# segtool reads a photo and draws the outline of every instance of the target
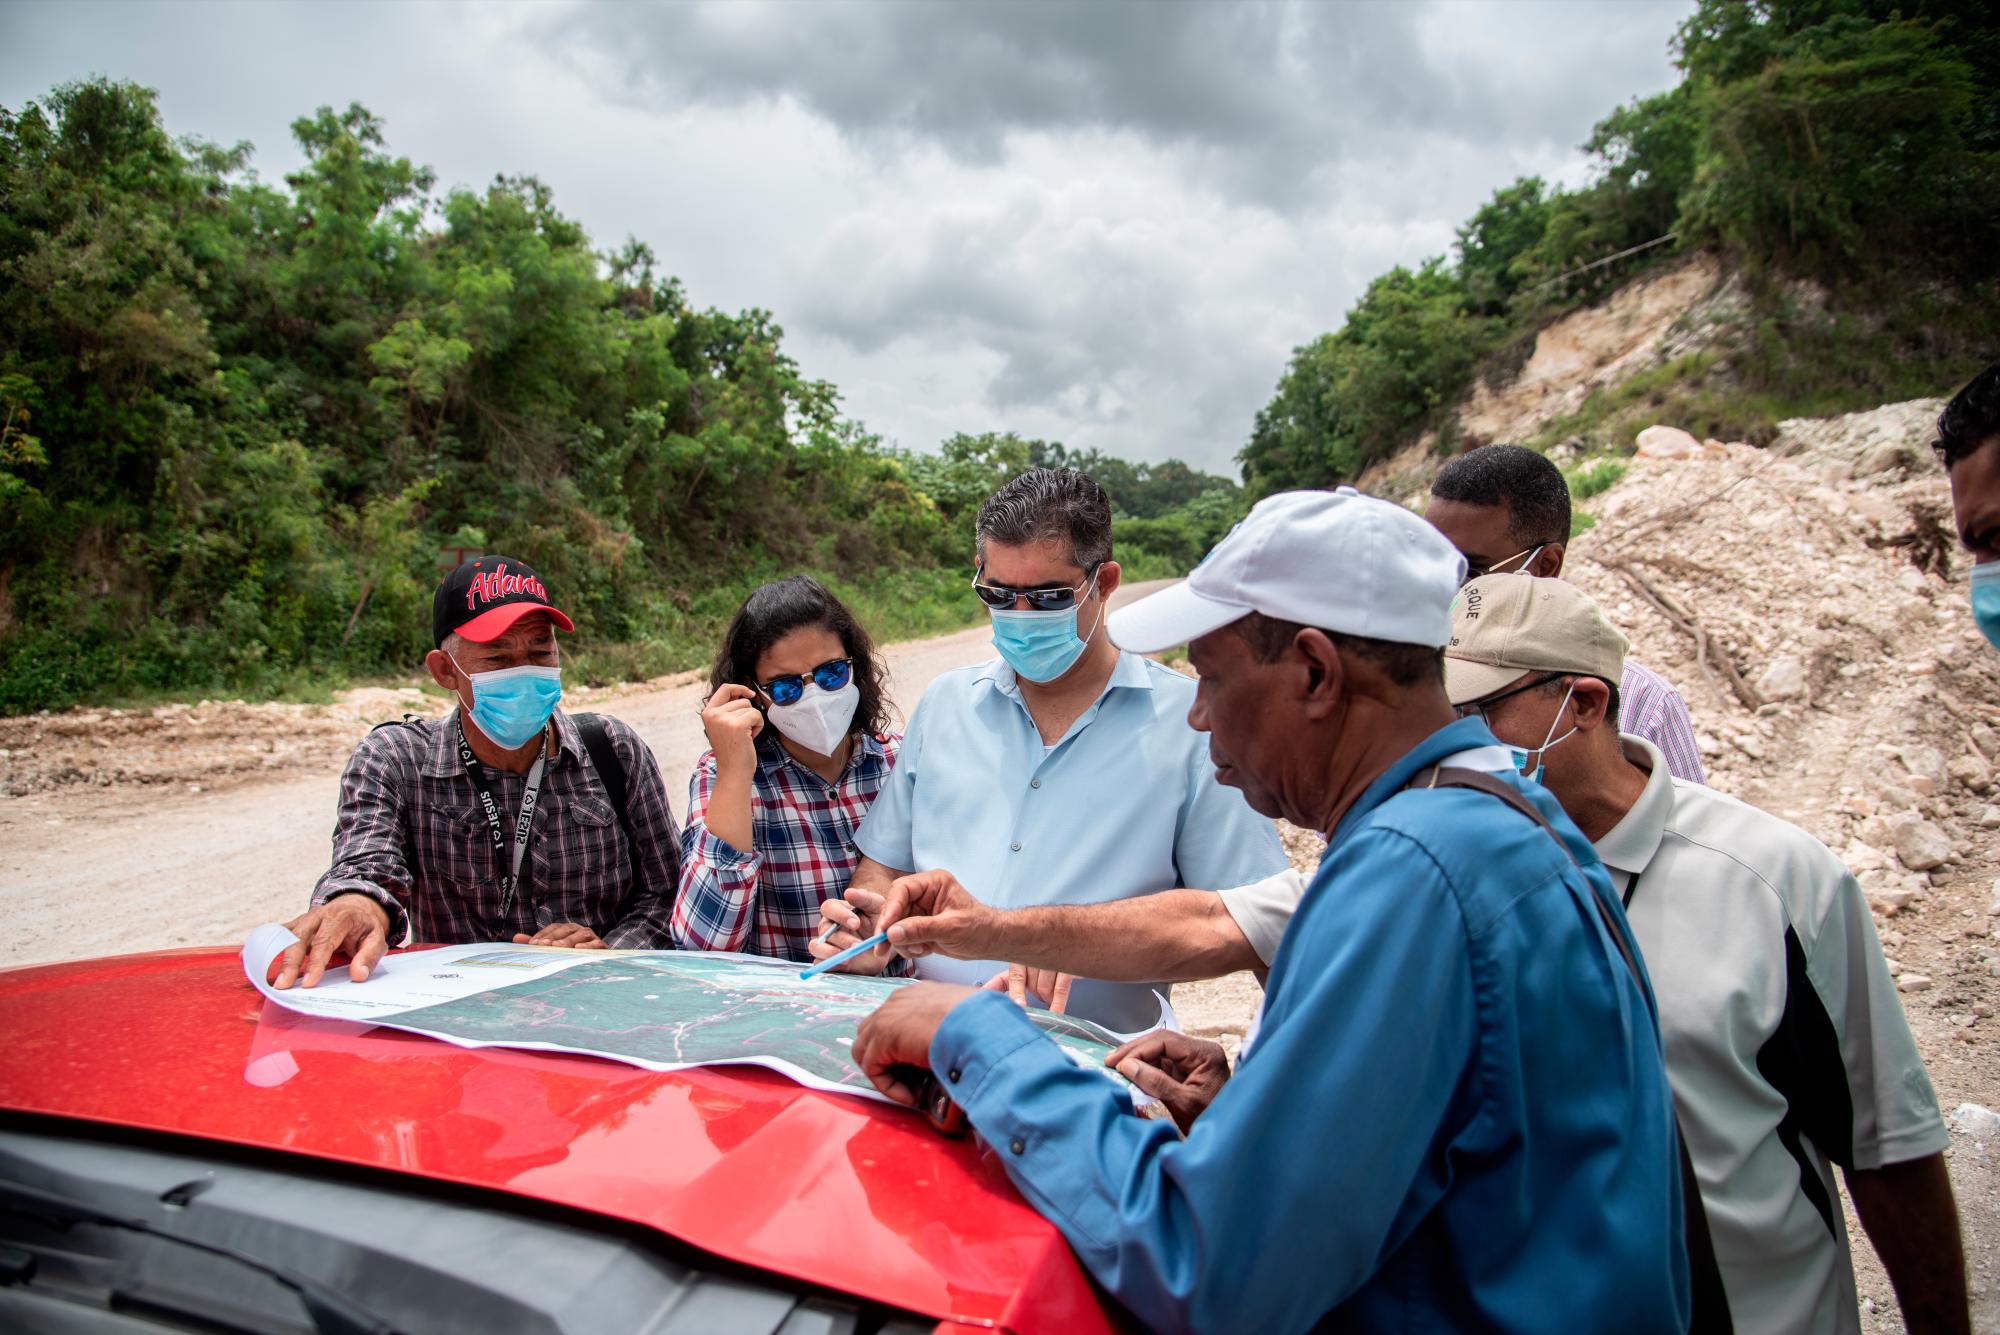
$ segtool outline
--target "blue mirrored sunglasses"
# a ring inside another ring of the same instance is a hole
[[[852,664],[849,658],[839,658],[825,662],[811,669],[808,673],[783,675],[760,684],[760,688],[775,705],[783,706],[795,703],[803,696],[805,679],[809,678],[824,692],[838,691],[847,685],[852,675]]]

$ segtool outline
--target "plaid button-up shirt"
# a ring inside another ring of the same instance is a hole
[[[1705,776],[1687,707],[1677,689],[1659,674],[1627,658],[1620,687],[1619,732],[1642,737],[1659,749],[1672,776],[1705,785]]]
[[[759,742],[752,788],[752,850],[738,849],[709,832],[705,822],[718,770],[713,750],[702,756],[691,779],[687,820],[681,836],[680,892],[671,918],[674,941],[683,949],[730,951],[808,961],[807,942],[819,931],[821,902],[844,893],[860,857],[853,837],[892,769],[901,741],[898,735],[864,736],[860,735],[838,784],[830,785],[792,757],[774,737]]]
[[[544,771],[519,883],[509,913],[500,913],[502,877],[513,852],[514,826],[527,776],[486,768],[508,837],[498,850],[458,750],[456,710],[441,719],[406,722],[373,730],[357,747],[343,775],[331,866],[314,889],[314,905],[346,893],[364,893],[383,905],[391,917],[391,939],[443,944],[506,939],[563,921],[589,926],[610,947],[670,948],[669,923],[678,870],[678,837],[657,760],[629,725],[605,716],[607,735],[626,772],[627,819],[638,845],[636,858],[573,721],[560,709],[554,714],[556,749]]]

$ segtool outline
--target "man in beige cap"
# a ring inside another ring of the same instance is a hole
[[[1967,1292],[1955,1210],[1944,1162],[1945,1130],[1857,883],[1829,850],[1796,826],[1697,784],[1670,776],[1654,744],[1617,731],[1625,641],[1585,594],[1562,581],[1510,573],[1472,581],[1456,608],[1446,655],[1446,694],[1461,713],[1481,716],[1530,778],[1538,775],[1593,844],[1618,887],[1656,992],[1677,1108],[1692,1153],[1736,1332],[1858,1331],[1859,1315],[1843,1220],[1828,1160],[1841,1164],[1859,1215],[1890,1273],[1911,1330],[1968,1330]]]

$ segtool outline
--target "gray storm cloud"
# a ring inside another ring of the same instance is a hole
[[[157,87],[171,129],[226,142],[253,138],[267,180],[296,162],[283,127],[318,104],[362,100],[386,120],[391,147],[475,189],[500,171],[539,174],[605,249],[632,234],[648,241],[699,302],[774,310],[803,369],[840,385],[849,412],[903,445],[925,449],[953,430],[1011,429],[1147,459],[1174,454],[1225,471],[1295,346],[1334,326],[1373,274],[1449,250],[1454,227],[1495,188],[1526,172],[1578,179],[1578,144],[1613,105],[1672,82],[1666,43],[1691,0],[1620,3],[1036,3],[632,3],[397,5],[26,3],[0,10],[0,102],[14,108],[58,82],[100,73]]]

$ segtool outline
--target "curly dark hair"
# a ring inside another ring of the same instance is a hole
[[[1509,511],[1509,533],[1512,540],[1527,546],[1567,541],[1572,523],[1570,490],[1559,469],[1546,456],[1520,445],[1493,444],[1475,448],[1451,460],[1439,473],[1431,488],[1432,497],[1478,506],[1504,506]]]
[[[709,677],[710,693],[731,682],[756,688],[756,664],[763,653],[792,631],[809,627],[824,628],[836,634],[853,666],[853,678],[860,695],[851,730],[880,736],[891,722],[886,689],[889,674],[869,635],[845,605],[821,584],[807,576],[795,576],[760,586],[749,595],[730,622]]]
[[[1984,443],[2000,435],[2000,363],[1995,363],[1977,375],[1950,400],[1937,421],[1937,437],[1933,446],[1948,470],[1973,453]]]

